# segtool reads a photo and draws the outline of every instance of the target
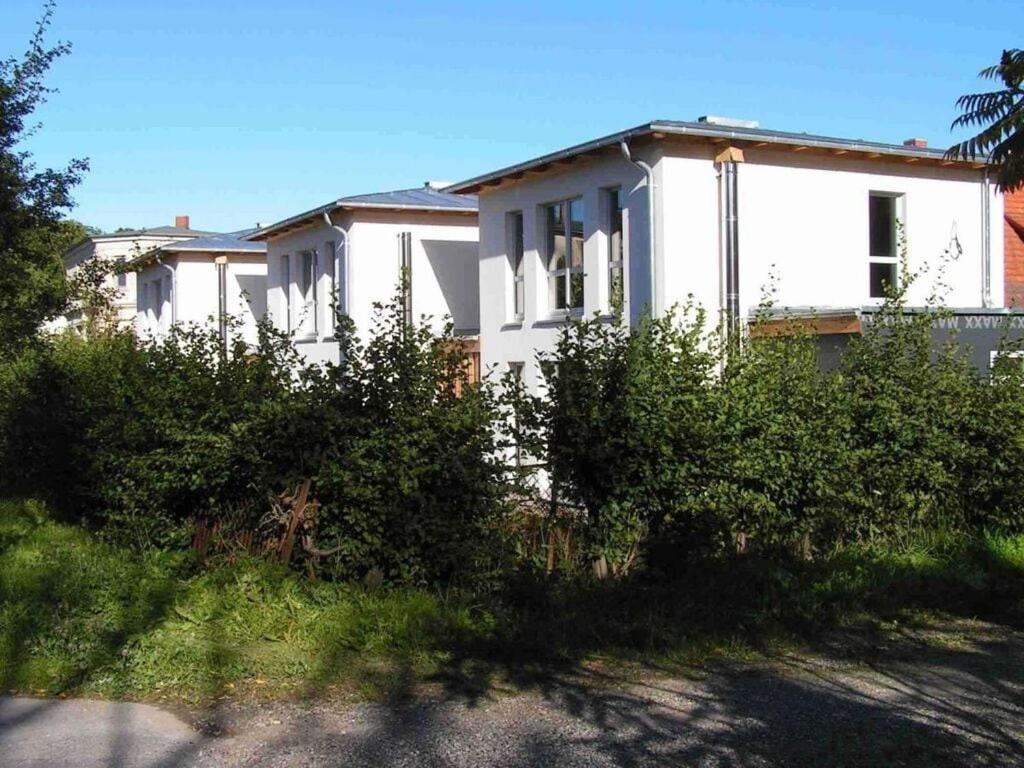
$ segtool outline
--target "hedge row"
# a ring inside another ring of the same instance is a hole
[[[143,342],[117,332],[89,340],[63,337],[42,341],[0,365],[0,494],[39,496],[64,514],[145,546],[182,547],[196,518],[251,529],[266,525],[270,497],[309,477],[320,506],[314,534],[319,546],[337,551],[316,561],[324,575],[357,579],[377,570],[388,581],[415,584],[461,581],[479,584],[512,566],[509,553],[579,573],[665,575],[703,560],[754,553],[769,558],[808,558],[855,541],[899,542],[923,533],[1021,532],[1024,527],[1024,376],[1018,365],[991,376],[975,371],[955,345],[935,350],[928,330],[934,314],[904,315],[897,295],[870,329],[852,341],[836,371],[821,372],[813,338],[756,334],[728,356],[693,308],[632,328],[596,320],[569,325],[553,354],[540,357],[546,383],[543,396],[528,394],[508,379],[469,386],[452,337],[405,326],[400,301],[380,308],[377,328],[364,346],[348,328],[339,334],[343,364],[303,368],[287,339],[264,327],[255,350],[236,337],[225,352],[216,333],[178,328],[162,343]],[[541,467],[561,514],[516,520],[508,461],[510,442]]]

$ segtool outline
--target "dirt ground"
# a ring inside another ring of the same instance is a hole
[[[524,674],[470,664],[453,666],[446,674],[384,702],[246,703],[228,700],[208,709],[176,715],[146,705],[103,702],[19,699],[0,699],[0,765],[7,766],[280,766],[636,766],[659,765],[730,766],[1024,766],[1024,632],[979,622],[949,621],[923,628],[837,634],[813,648],[781,652],[756,663],[718,663],[697,669],[590,665],[581,669]]]

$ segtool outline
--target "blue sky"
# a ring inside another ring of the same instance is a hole
[[[1024,45],[1020,1],[959,3],[898,1],[849,3],[633,2],[371,2],[283,0],[61,0],[51,36],[73,42],[73,55],[56,63],[49,83],[61,89],[39,113],[45,129],[27,144],[41,165],[58,165],[75,156],[89,157],[92,168],[78,192],[75,217],[105,229],[168,224],[179,213],[191,214],[193,227],[225,231],[270,222],[344,195],[419,185],[427,179],[457,180],[653,119],[690,119],[709,113],[756,119],[766,128],[896,142],[915,135],[945,147],[957,95],[980,88],[975,72],[996,61],[1002,48]],[[0,56],[23,52],[42,0],[1,0]]]

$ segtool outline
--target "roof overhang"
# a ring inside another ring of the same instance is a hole
[[[476,207],[457,208],[449,206],[409,205],[383,203],[367,203],[338,200],[259,229],[241,239],[252,241],[263,241],[289,233],[320,222],[325,212],[329,214],[341,211],[357,211],[362,210],[404,212],[440,213],[467,216],[475,216],[479,213]]]
[[[507,183],[517,181],[529,174],[542,173],[569,165],[585,157],[604,153],[625,141],[659,141],[668,139],[687,140],[713,145],[732,145],[740,149],[768,149],[864,160],[978,169],[984,168],[988,162],[987,156],[966,160],[947,157],[945,150],[784,132],[701,123],[670,121],[654,121],[561,150],[454,184],[443,191],[450,193],[464,194],[484,192]]]
[[[265,251],[240,248],[181,248],[173,247],[173,243],[168,246],[159,246],[151,249],[130,260],[126,264],[126,268],[133,272],[158,260],[162,256],[168,256],[180,254],[192,254],[199,253],[208,254],[212,257],[219,255],[248,255],[258,257],[265,257]]]

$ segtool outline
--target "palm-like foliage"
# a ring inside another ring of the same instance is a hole
[[[1003,191],[1013,190],[1024,185],[1024,49],[1003,50],[999,64],[985,68],[978,75],[983,78],[1002,81],[1005,87],[999,90],[961,96],[955,104],[963,113],[952,122],[952,129],[970,126],[984,126],[983,130],[975,136],[950,148],[946,157],[969,159],[988,154],[997,169],[996,184]]]

